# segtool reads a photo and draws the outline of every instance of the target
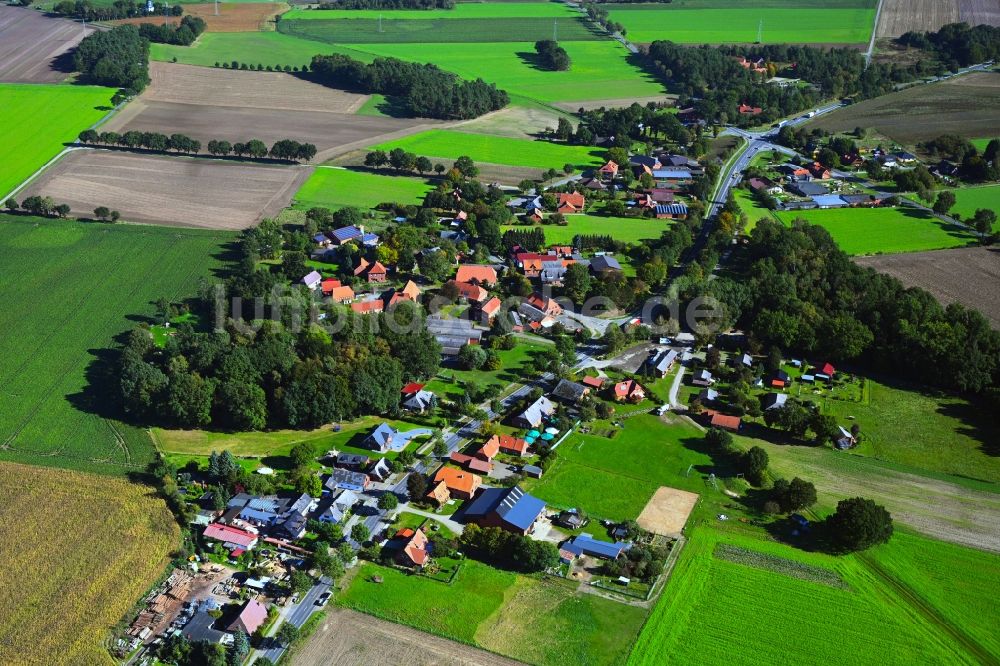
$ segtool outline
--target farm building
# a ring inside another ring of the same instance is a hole
[[[688,209],[685,203],[671,203],[669,204],[659,204],[655,206],[655,215],[657,219],[675,219],[682,220],[687,218],[688,214]]]
[[[491,471],[493,466],[489,460],[457,452],[452,452],[449,456],[449,460],[455,464],[470,472],[483,474],[487,474]]]
[[[449,356],[456,355],[464,344],[479,344],[483,334],[483,330],[475,328],[473,322],[462,319],[442,319],[438,317],[427,317],[426,324],[429,331],[435,337],[442,348],[442,354]]]
[[[222,542],[227,549],[232,551],[239,550],[245,551],[253,549],[258,541],[258,535],[254,533],[234,527],[217,523],[207,526],[203,533],[203,537],[210,540]]]
[[[455,278],[455,282],[463,282],[473,284],[489,286],[496,284],[497,280],[497,273],[493,266],[467,264],[459,266]]]
[[[590,271],[596,275],[602,275],[614,272],[621,272],[622,268],[619,262],[612,256],[605,255],[592,258],[590,264]]]
[[[596,539],[591,535],[586,533],[582,533],[564,544],[560,548],[576,556],[587,555],[604,559],[617,559],[632,546],[629,542],[612,542]]]
[[[267,610],[264,604],[252,599],[247,601],[237,616],[228,627],[229,631],[233,632],[240,630],[249,635],[253,634],[267,619]]]
[[[545,505],[543,501],[526,493],[517,485],[510,488],[485,488],[466,510],[466,518],[484,527],[499,527],[504,530],[525,535],[530,534],[534,529],[535,524],[544,511]]]
[[[735,432],[739,431],[742,424],[740,417],[736,416],[726,415],[709,410],[710,417],[709,422],[710,426]]]

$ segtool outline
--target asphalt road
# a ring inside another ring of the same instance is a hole
[[[301,628],[313,613],[321,608],[316,603],[319,597],[330,590],[332,583],[330,579],[324,577],[307,592],[298,603],[284,608],[281,619],[274,626],[275,631],[284,622],[289,622],[295,626]],[[257,651],[255,658],[266,657],[276,664],[285,650],[285,646],[280,645],[273,637],[268,639],[270,647],[262,651]]]

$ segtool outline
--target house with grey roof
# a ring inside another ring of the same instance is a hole
[[[788,395],[784,393],[768,393],[760,399],[762,409],[767,410],[779,408],[785,405],[787,401]]]
[[[573,405],[577,404],[580,400],[590,392],[589,387],[561,378],[551,393],[553,397],[566,404]]]
[[[670,349],[660,354],[652,356],[649,360],[650,370],[659,377],[663,377],[667,375],[674,366],[680,356],[676,350]]]
[[[380,453],[384,453],[390,450],[393,438],[399,433],[387,423],[383,422],[376,427],[362,442],[363,447]]]
[[[601,255],[593,258],[590,263],[590,268],[591,272],[598,275],[616,271],[621,272],[622,268],[619,262],[613,256],[607,255]]]
[[[543,424],[546,419],[555,413],[555,406],[547,397],[541,396],[521,413],[513,417],[512,421],[515,426],[526,428],[536,428]]]

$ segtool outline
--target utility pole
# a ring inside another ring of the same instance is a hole
[[[557,20],[555,17],[553,20],[553,41],[557,41]]]
[[[382,27],[382,15],[380,12],[378,20],[378,32],[381,33],[383,32]]]
[[[763,19],[761,18],[759,22],[756,42],[758,43],[762,43],[762,35]]]

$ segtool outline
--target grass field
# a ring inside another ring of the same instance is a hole
[[[575,432],[560,445],[557,462],[540,480],[526,483],[531,492],[555,506],[564,507],[581,507],[593,516],[619,520],[636,518],[658,487],[664,485],[700,493],[721,495],[706,485],[702,473],[706,467],[711,467],[711,458],[701,451],[701,433],[694,427],[682,422],[668,426],[652,415],[641,415],[624,420],[624,428],[613,438]],[[693,464],[699,471],[686,476],[686,472]],[[628,405],[619,409],[628,412]]]
[[[989,143],[994,138],[990,137],[984,138],[976,138],[970,139],[970,142],[977,148],[980,153],[984,151],[987,147]]]
[[[4,124],[0,131],[0,196],[5,196],[60,152],[66,142],[75,140],[80,132],[100,120],[110,109],[111,89],[93,86],[14,84],[0,84],[0,107],[11,121]]]
[[[572,164],[579,170],[591,167],[600,162],[605,150],[584,146],[573,146],[543,141],[520,139],[492,135],[474,134],[451,130],[434,129],[374,146],[387,151],[398,147],[420,155],[453,160],[461,156],[470,156],[474,161],[522,167],[532,167],[544,170],[551,168],[559,170],[567,163]]]
[[[574,11],[561,2],[466,2],[456,4],[453,9],[447,10],[328,10],[294,9],[282,15],[282,20],[376,19],[381,16],[387,19],[467,19],[524,17],[543,18],[575,18],[580,16],[579,12]]]
[[[544,666],[567,663],[567,657],[589,664],[620,664],[643,621],[646,611],[592,595],[576,593],[562,586],[500,570],[472,560],[466,560],[453,583],[447,585],[419,576],[409,576],[396,570],[364,563],[348,588],[336,598],[338,604],[388,620],[491,650],[517,659]],[[377,584],[370,581],[373,575],[382,576],[383,582]]]
[[[508,350],[501,350],[497,352],[501,362],[501,369],[494,371],[482,370],[467,370],[449,367],[439,371],[438,376],[429,382],[426,388],[440,396],[455,399],[465,391],[460,383],[473,382],[484,388],[489,386],[499,391],[513,383],[521,381],[528,375],[526,365],[534,355],[552,346],[546,344],[532,342],[519,337],[515,348]]]
[[[419,62],[430,62],[466,78],[474,79],[480,77],[508,91],[513,96],[521,96],[547,102],[595,100],[653,96],[666,93],[663,85],[630,61],[628,52],[618,43],[606,41],[560,42],[571,57],[572,65],[570,71],[560,72],[544,71],[533,66],[534,45],[530,42],[467,43],[457,44],[376,44],[354,45],[353,48],[375,54]]]
[[[443,16],[439,11],[419,19],[388,16],[368,18],[357,17],[322,20],[299,20],[285,16],[276,27],[282,33],[333,44],[352,43],[465,43],[506,41],[517,42],[532,40],[551,39],[555,28],[560,42],[569,41],[605,40],[608,36],[577,17],[568,17],[561,20],[545,17],[502,17],[462,18]],[[506,6],[518,7],[518,3]]]
[[[5,333],[0,340],[0,445],[0,459],[110,473],[123,473],[143,468],[152,459],[153,447],[147,433],[118,422],[108,393],[115,390],[112,385],[90,385],[89,377],[100,378],[105,371],[106,353],[115,337],[136,325],[128,318],[152,314],[152,301],[158,298],[183,299],[197,293],[198,281],[219,268],[223,244],[234,238],[233,234],[143,226],[108,225],[0,215],[0,302],[7,304],[0,313],[0,326]]]
[[[759,203],[755,201],[749,190],[744,190],[741,186],[732,191],[740,210],[747,216],[747,225],[743,232],[749,234],[757,224],[757,221],[763,217],[771,217],[771,212]]]
[[[995,211],[1000,218],[1000,185],[992,185],[988,186],[962,188],[951,191],[956,195],[956,204],[950,212],[961,215],[963,220],[971,218],[977,209],[987,209]],[[1000,221],[994,225],[994,230],[1000,229]]]
[[[366,209],[371,208],[383,202],[397,202],[405,205],[418,204],[432,187],[424,179],[398,176],[389,176],[366,172],[334,168],[321,168],[316,169],[294,196],[293,205],[298,208],[307,209],[314,206],[322,206],[334,209],[350,206]]]
[[[898,207],[892,208],[856,209],[851,208],[777,212],[779,219],[788,226],[797,218],[825,227],[842,250],[850,255],[886,254],[927,250],[963,246],[975,240],[969,233],[960,228],[947,226],[929,213],[911,208]]]
[[[763,663],[814,664],[820,654],[824,663],[970,663],[976,660],[944,631],[935,614],[933,620],[922,614],[902,592],[857,555],[841,558],[805,552],[780,544],[750,537],[704,524],[693,531],[668,584],[627,660],[630,665],[641,666],[670,662],[697,663],[758,664]],[[849,587],[844,589],[718,558],[715,549],[720,542],[836,572]],[[973,614],[975,608],[990,603],[984,595],[997,584],[994,556],[961,549],[972,561],[991,566],[993,573],[974,578],[992,583],[974,592],[979,601],[969,609],[958,607],[963,616]],[[917,556],[941,552],[939,543],[917,537],[905,542],[897,536],[889,546],[877,549],[875,557],[881,556],[883,550],[904,549]],[[996,610],[991,608],[985,621],[996,621]],[[913,577],[914,571],[906,571],[911,582],[920,585],[922,581]]]
[[[237,61],[249,64],[304,66],[309,64],[313,56],[320,54],[344,53],[358,60],[368,62],[374,59],[372,55],[347,48],[300,38],[276,32],[210,33],[205,32],[190,46],[179,46],[155,43],[150,45],[151,60],[173,62],[210,67],[217,63]]]
[[[0,662],[7,664],[115,664],[103,645],[109,632],[162,572],[170,552],[178,543],[178,527],[164,504],[150,488],[115,479],[74,472],[0,463],[0,523],[7,527],[0,542],[0,556],[5,564],[0,570],[0,636]]]
[[[769,44],[779,43],[852,44],[868,42],[874,28],[875,2],[864,1],[832,4],[849,6],[822,7],[794,1],[753,3],[733,2],[675,2],[665,6],[661,4],[615,6],[609,13],[610,19],[625,25],[630,41],[644,43],[662,39],[684,44],[721,43],[755,43],[762,21],[761,42]]]
[[[627,218],[609,217],[589,215],[570,215],[566,217],[568,224],[564,226],[558,225],[542,225],[547,243],[554,244],[570,244],[576,235],[610,235],[617,241],[637,243],[645,239],[656,239],[670,227],[670,221],[651,218]],[[528,227],[511,225],[502,227],[502,231],[527,229]]]

